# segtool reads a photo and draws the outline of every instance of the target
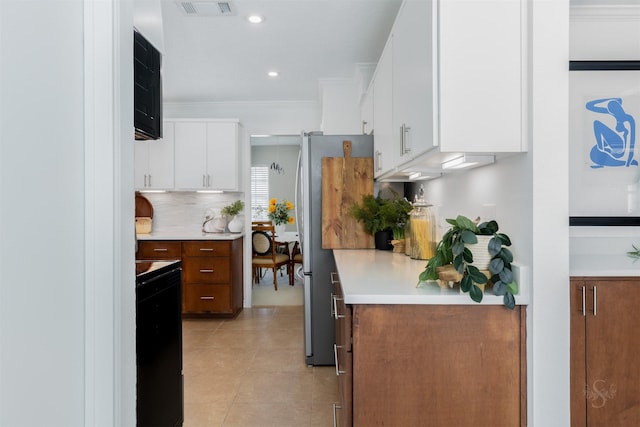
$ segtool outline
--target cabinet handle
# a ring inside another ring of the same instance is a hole
[[[330,274],[331,282],[333,285],[338,284],[340,283],[339,278],[337,280],[336,277],[339,277],[337,273],[338,272],[331,272]]]
[[[597,288],[595,285],[593,288],[593,315],[596,316],[597,314]]]
[[[337,302],[338,300],[342,301],[343,300],[342,298],[338,298],[336,295],[332,295],[333,315],[336,320],[337,320],[346,316],[338,314]]]
[[[213,300],[216,298],[213,296],[201,296],[200,299],[203,300]]]
[[[400,155],[403,156],[411,151],[411,147],[407,147],[406,140],[406,136],[407,132],[411,129],[410,127],[403,123],[401,126],[401,151]]]
[[[204,173],[202,176],[202,187],[206,187],[206,177]]]
[[[381,152],[377,150],[375,152],[375,162],[374,160],[375,166],[375,171],[379,171],[382,170],[381,159]]]
[[[144,174],[144,187],[147,187],[147,174]]]
[[[211,186],[210,181],[210,176],[211,175],[207,174],[207,187],[210,187]]]
[[[166,248],[154,248],[153,250],[156,252],[166,252],[169,250]]]
[[[582,314],[584,318],[586,315],[586,291],[585,286],[582,286],[581,288],[582,300]]]
[[[333,293],[331,293],[330,296],[331,300],[330,305],[330,314],[332,318],[336,318],[335,317],[336,311],[335,313],[336,308],[335,299],[336,295]]]
[[[212,273],[215,271],[212,269],[200,269],[199,271],[202,273]]]
[[[148,186],[151,187],[152,185],[152,175],[149,174],[148,177]]]
[[[336,375],[339,376],[347,373],[344,371],[339,370],[338,361],[338,349],[340,348],[344,348],[344,346],[339,346],[336,344],[334,344],[334,358],[336,369]]]
[[[335,403],[333,403],[333,423],[334,427],[337,427],[337,409],[342,409],[342,406],[339,405]]]
[[[211,248],[200,248],[199,250],[203,252],[211,252],[215,249]]]
[[[367,121],[363,120],[362,121],[362,134],[365,135],[366,135],[366,126],[368,123]]]

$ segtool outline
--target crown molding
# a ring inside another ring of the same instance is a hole
[[[570,6],[570,20],[574,22],[588,21],[591,22],[597,21],[606,22],[619,22],[623,21],[628,22],[636,22],[640,21],[640,5],[619,5],[615,6],[587,5],[582,5],[578,6]]]

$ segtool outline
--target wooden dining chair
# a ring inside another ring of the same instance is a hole
[[[291,252],[290,269],[291,274],[289,276],[289,282],[290,286],[294,286],[295,276],[295,264],[301,264],[302,266],[303,260],[303,256],[301,251],[299,242],[296,241]]]
[[[292,270],[290,262],[291,261],[288,243],[284,242],[279,242],[275,240],[275,228],[272,223],[264,221],[257,221],[252,223],[252,266],[254,283],[259,283],[262,268],[270,268],[273,272],[273,278],[274,288],[277,292],[277,273],[278,269],[284,266],[286,268],[290,284],[292,281]]]

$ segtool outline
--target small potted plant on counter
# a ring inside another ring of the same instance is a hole
[[[227,226],[230,232],[235,233],[242,232],[244,226],[242,217],[238,214],[244,209],[244,202],[241,200],[237,200],[230,204],[226,206],[221,210],[221,214],[227,218],[228,222]]]
[[[349,210],[349,214],[358,221],[363,223],[366,232],[374,236],[376,249],[387,250],[395,249],[391,241],[403,241],[405,224],[409,217],[409,213],[412,208],[411,204],[405,199],[399,197],[398,193],[393,191],[393,199],[386,199],[382,198],[380,193],[375,197],[372,195],[363,195],[361,203],[354,203]],[[398,252],[404,252],[404,248],[399,246]]]
[[[495,220],[482,223],[478,225],[466,217],[461,215],[454,219],[445,220],[452,226],[444,235],[442,239],[437,245],[435,255],[427,261],[426,269],[418,276],[421,282],[428,280],[437,280],[443,277],[459,282],[461,290],[468,293],[473,301],[482,302],[484,287],[489,281],[493,284],[494,295],[503,295],[503,303],[508,309],[513,309],[515,305],[514,293],[518,293],[518,286],[513,277],[511,266],[513,259],[511,251],[504,246],[511,246],[511,240],[506,234],[498,233],[499,226]],[[482,265],[474,265],[474,258],[476,262],[482,257],[486,259]],[[487,253],[486,258],[482,253]]]

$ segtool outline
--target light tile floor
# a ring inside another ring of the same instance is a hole
[[[234,319],[183,319],[183,355],[185,418],[184,427],[266,427],[270,426],[287,427],[328,427],[333,425],[332,404],[338,401],[338,386],[334,367],[307,367],[304,358],[303,323],[303,306],[274,306],[245,309]]]

